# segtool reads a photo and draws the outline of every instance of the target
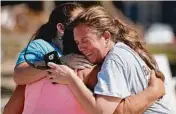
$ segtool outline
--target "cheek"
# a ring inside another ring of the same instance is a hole
[[[93,51],[94,55],[99,56],[101,56],[101,48],[97,47],[93,47],[91,50]]]
[[[94,52],[96,55],[97,56],[101,58],[102,58],[103,54],[105,50],[102,46],[101,48],[101,45],[98,45],[95,49],[94,47]]]
[[[88,48],[93,51],[97,51],[98,50],[96,46],[94,45],[89,45]]]
[[[96,55],[100,54],[102,49],[101,50],[101,46],[98,42],[94,41],[95,42],[89,42],[87,45],[87,49],[92,52],[95,54],[93,55]]]

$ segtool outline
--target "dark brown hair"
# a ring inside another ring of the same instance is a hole
[[[49,17],[49,18],[48,22],[42,25],[33,36],[32,35],[33,40],[38,39],[42,39],[46,41],[51,42],[53,37],[54,39],[57,35],[57,29],[56,27],[57,23],[61,23],[65,26],[70,23],[71,20],[70,19],[72,16],[72,11],[74,11],[74,10],[79,8],[82,9],[82,6],[79,4],[72,2],[74,3],[65,3],[58,6],[52,11]]]

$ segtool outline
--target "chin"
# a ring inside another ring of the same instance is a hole
[[[94,64],[95,62],[92,60],[90,60],[88,61]]]
[[[99,61],[93,60],[88,60],[93,64],[99,64]]]
[[[94,64],[95,62],[96,64],[95,60],[88,58],[87,58],[89,62]]]

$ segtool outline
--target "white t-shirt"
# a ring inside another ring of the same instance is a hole
[[[131,95],[134,95],[142,91],[144,91],[144,89],[148,87],[148,80],[150,75],[150,71],[147,66],[146,64],[135,51],[128,46],[121,42],[119,42],[112,48],[105,59],[100,72],[98,74],[98,81],[94,89],[94,93],[97,94],[122,98],[122,99],[127,97]],[[163,97],[161,100],[157,101],[150,107],[146,110],[145,114],[168,114],[169,110],[164,102],[165,98]]]

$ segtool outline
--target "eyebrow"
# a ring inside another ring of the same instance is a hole
[[[88,37],[87,36],[83,36],[82,38],[82,35],[80,40],[87,39]],[[75,41],[77,41],[76,38]]]
[[[86,39],[89,37],[85,36],[81,38],[81,40]]]

